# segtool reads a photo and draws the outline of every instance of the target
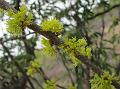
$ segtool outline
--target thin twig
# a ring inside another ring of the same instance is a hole
[[[16,62],[8,49],[2,42],[1,40],[0,42],[1,44],[4,49],[7,53],[10,58],[15,64],[16,66],[23,75],[25,76],[29,83],[32,88],[33,89],[35,89],[31,81],[24,70],[20,67],[20,65]]]

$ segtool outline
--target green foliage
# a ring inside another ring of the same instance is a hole
[[[4,10],[0,8],[0,16],[4,11]]]
[[[4,9],[0,8],[0,12],[3,12],[3,10]]]
[[[23,32],[21,31],[25,29],[24,28],[30,24],[32,17],[32,13],[29,13],[27,16],[27,10],[26,6],[22,6],[20,7],[20,11],[16,12],[18,13],[14,13],[12,10],[8,10],[7,12],[9,14],[7,15],[11,17],[7,22],[8,29],[7,27],[8,31],[9,32],[14,35],[17,36],[21,34]]]
[[[43,31],[47,31],[56,32],[61,32],[63,28],[63,26],[60,22],[60,21],[55,18],[52,19],[43,21],[41,25]]]
[[[15,14],[13,10],[11,9],[10,9],[6,11],[6,14],[10,17],[11,17]]]
[[[81,55],[82,55],[88,58],[89,59],[90,59],[92,54],[91,53],[91,48],[87,46],[87,43],[85,39],[84,38],[82,39],[78,39],[77,41],[76,37],[74,37],[71,39],[66,38],[65,40],[65,44],[63,44],[59,47],[63,49],[65,53],[68,53],[71,59],[75,66],[76,66],[81,63],[80,62],[75,56],[74,54],[77,50],[80,54]]]
[[[39,70],[40,66],[40,65],[39,61],[35,60],[33,61],[31,61],[30,65],[27,69],[27,74],[30,76],[32,76]]]
[[[105,73],[101,76],[100,76],[97,74],[95,74],[93,79],[91,79],[90,83],[91,81],[91,89],[116,89],[112,84],[112,80],[116,78],[114,76],[109,74],[109,72],[103,72]]]
[[[119,24],[119,18],[113,17],[112,20],[112,24],[110,28],[113,28]]]
[[[55,51],[53,47],[51,46],[50,41],[44,38],[42,38],[42,44],[45,46],[43,50],[45,53],[51,56],[53,56],[55,53]]]
[[[43,86],[44,86],[44,89],[57,89],[57,88],[54,81],[52,80],[47,80],[47,84],[46,82]]]
[[[76,86],[74,86],[70,85],[69,87],[68,85],[68,89],[76,89]]]

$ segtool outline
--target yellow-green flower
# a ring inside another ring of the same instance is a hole
[[[89,59],[90,59],[92,55],[91,53],[91,49],[92,48],[88,47],[86,49],[86,55],[88,58]]]
[[[81,60],[80,62],[74,55],[75,54],[71,52],[69,55],[71,60],[73,63],[73,64],[75,67],[81,64]]]
[[[77,40],[76,37],[74,37],[70,39],[66,38],[64,42],[66,43],[64,44],[63,44],[59,47],[63,49],[65,53],[69,54],[69,56],[74,65],[77,66],[81,63],[75,56],[75,54],[74,54],[76,51],[80,53],[79,54],[84,56],[88,58],[89,59],[90,59],[92,55],[91,50],[91,48],[87,46],[87,43],[85,39],[84,38],[80,39]]]
[[[20,7],[20,11],[16,12],[18,13],[14,13],[12,10],[8,10],[7,12],[8,16],[12,17],[7,21],[7,28],[8,32],[9,32],[14,35],[17,36],[21,35],[23,29],[30,24],[31,20],[33,16],[32,17],[32,13],[28,13],[28,16],[27,14],[27,10],[26,6],[22,6]]]
[[[76,86],[70,85],[69,84],[68,89],[76,89]]]
[[[116,89],[114,85],[113,84],[113,80],[115,80],[115,76],[114,75],[110,75],[110,73],[105,71],[104,71],[103,75],[99,76],[100,75],[96,74],[94,76],[90,81],[91,85],[91,89]]]
[[[27,75],[32,76],[38,71],[34,68],[30,67],[28,67],[27,71]]]
[[[32,76],[36,73],[37,73],[37,72],[40,67],[40,63],[36,60],[32,61],[31,61],[30,65],[27,69],[27,75]]]
[[[44,47],[43,51],[49,55],[50,56],[54,56],[55,52],[54,48],[51,46],[50,41],[44,38],[42,38],[42,44],[46,47]]]
[[[78,40],[77,42],[78,46],[86,46],[87,44],[86,40],[83,38],[82,39],[78,39]]]
[[[32,61],[31,62],[31,67],[35,68],[39,68],[40,67],[40,63],[36,60]]]
[[[42,30],[45,31],[57,32],[61,32],[63,28],[63,26],[60,22],[60,21],[55,18],[52,19],[43,21],[41,25]]]
[[[56,81],[51,80],[47,80],[47,82],[43,85],[44,89],[57,89],[55,82]]]

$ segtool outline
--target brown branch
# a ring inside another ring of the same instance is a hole
[[[91,79],[90,76],[90,69],[87,65],[86,67],[86,83],[87,89],[90,89],[91,88],[90,79]]]
[[[118,7],[120,7],[120,3],[115,5],[114,5],[106,10],[103,11],[98,13],[91,17],[87,18],[89,20],[95,19],[97,17],[107,13],[114,9]]]
[[[71,74],[70,71],[63,58],[61,59],[64,66],[68,73],[68,75],[70,79],[73,86],[75,85]],[[61,56],[63,55],[61,54],[60,54]]]
[[[23,75],[24,77],[25,75],[25,77],[29,83],[32,89],[35,89],[31,81],[24,70],[22,69],[20,65],[16,62],[8,49],[2,42],[1,40],[0,42],[1,44],[4,49],[10,58],[15,64],[16,66]]]
[[[79,60],[90,68],[95,72],[100,75],[104,74],[103,73],[103,72],[100,68],[93,64],[90,60],[83,56],[78,53],[80,52],[75,52],[75,55]]]
[[[87,65],[87,67],[91,68],[93,71],[100,75],[104,74],[102,73],[104,72],[90,61],[88,61],[90,60],[85,57],[79,54],[79,52],[75,52],[76,55],[75,55],[80,61],[86,65]],[[115,80],[113,80],[112,83],[116,88],[116,89],[120,89],[120,84]]]
[[[15,12],[17,12],[17,10],[11,6],[10,7],[9,3],[3,0],[0,0],[0,8],[5,9],[3,10],[7,10],[11,9]]]
[[[39,33],[49,39],[51,39],[51,40],[55,45],[59,45],[60,43],[60,42],[54,33],[50,32],[48,32],[42,31],[42,30],[39,25],[38,25],[33,22],[31,22],[31,24],[27,27],[29,28],[36,32],[37,33]],[[3,0],[0,0],[0,8],[5,9],[3,10],[7,10],[12,9],[16,14],[17,12],[17,10],[9,5],[9,3]]]
[[[41,89],[44,89],[42,85],[39,81],[40,80],[35,79],[37,78],[32,78],[32,79],[36,84],[40,86]]]
[[[61,60],[65,68],[68,73],[68,75],[70,79],[73,86],[75,85],[74,82],[74,81],[71,74],[69,69],[65,62],[65,58],[66,59],[64,54],[61,53],[58,47],[56,47],[57,53],[58,51],[60,58],[61,56]]]

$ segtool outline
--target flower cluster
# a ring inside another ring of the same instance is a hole
[[[21,34],[22,33],[22,29],[29,25],[33,16],[32,13],[28,13],[28,15],[25,14],[27,14],[27,10],[26,6],[21,6],[20,9],[20,11],[16,12],[18,13],[14,13],[12,10],[8,10],[7,12],[9,14],[7,15],[11,17],[7,22],[8,29],[7,27],[8,31],[9,32],[12,34],[13,34],[17,36]]]
[[[71,38],[73,39],[67,39],[69,38],[65,39],[65,44],[63,44],[59,47],[61,48],[65,51],[64,52],[69,54],[71,59],[72,59],[72,61],[76,67],[79,63],[80,65],[80,61],[76,58],[74,54],[76,50],[77,51],[81,54],[79,55],[82,55],[88,58],[89,59],[90,59],[92,54],[91,53],[91,48],[87,46],[87,43],[85,39],[84,38],[82,39],[78,39],[77,41],[76,37]]]
[[[76,89],[76,86],[70,85],[69,84],[68,89]]]
[[[30,65],[27,69],[27,75],[32,76],[37,72],[40,67],[40,63],[36,60],[32,61],[31,61]]]
[[[91,89],[116,89],[112,84],[112,80],[116,79],[115,78],[114,76],[109,74],[109,72],[103,72],[105,73],[101,76],[100,76],[97,74],[95,74],[93,79],[91,79],[90,83],[91,81]]]
[[[52,80],[47,80],[47,83],[44,84],[44,89],[57,89],[55,82]]]
[[[51,56],[53,56],[55,53],[55,51],[53,47],[51,46],[50,41],[44,38],[42,40],[42,44],[45,46],[43,50],[44,52]]]
[[[57,32],[61,32],[63,28],[63,26],[60,22],[60,21],[54,18],[52,19],[43,21],[41,25],[42,30],[45,31]]]

